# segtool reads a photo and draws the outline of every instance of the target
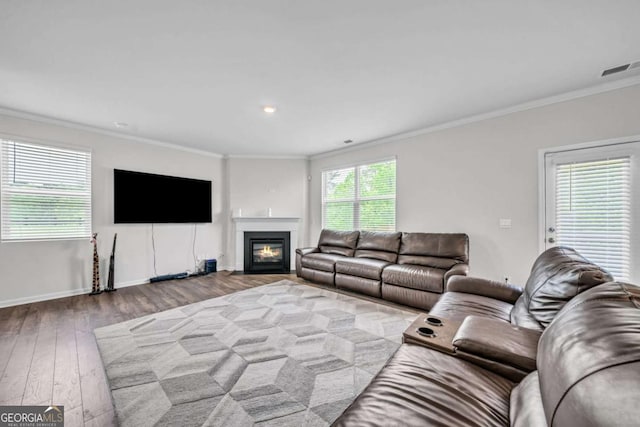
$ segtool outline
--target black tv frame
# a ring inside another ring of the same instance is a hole
[[[212,181],[118,169],[114,169],[113,176],[113,211],[115,224],[151,224],[212,223]]]

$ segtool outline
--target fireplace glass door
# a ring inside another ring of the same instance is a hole
[[[253,264],[271,264],[276,263],[279,265],[281,265],[283,257],[283,244],[279,242],[271,242],[261,243],[253,242],[252,255],[253,253]]]
[[[245,232],[245,236],[244,273],[287,273],[290,271],[289,244],[290,237],[289,232]]]

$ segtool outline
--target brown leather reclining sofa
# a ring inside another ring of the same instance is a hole
[[[565,304],[581,292],[606,282],[613,281],[613,277],[605,270],[583,257],[571,247],[554,247],[542,253],[534,263],[524,289],[518,286],[472,277],[452,278],[448,284],[447,291],[430,312],[431,316],[444,319],[463,321],[452,343],[457,347],[456,355],[499,373],[513,380],[518,381],[535,369],[537,345],[542,332],[552,321]]]
[[[637,426],[640,419],[640,344],[640,287],[618,282],[608,282],[585,291],[566,304],[542,334],[538,347],[536,369],[518,383],[468,361],[417,345],[403,344],[388,363],[336,422],[333,426],[501,426],[524,427],[569,426]]]
[[[466,275],[468,271],[469,238],[466,234],[409,233],[393,232],[337,231],[324,229],[321,233],[317,247],[296,249],[296,272],[298,276],[314,282],[326,284],[426,310],[432,307],[444,291],[448,278],[457,275]]]
[[[503,321],[513,325],[541,331],[550,323],[566,302],[581,292],[594,286],[613,280],[612,276],[599,266],[591,262],[570,247],[553,247],[544,252],[535,260],[524,289],[519,286],[473,277],[452,277],[448,284],[447,291],[433,308],[431,314],[451,319],[463,319],[471,315],[477,315]]]
[[[568,248],[552,248],[537,259],[524,289],[510,285],[473,278],[456,278],[451,280],[449,290],[428,315],[463,322],[453,340],[457,350],[452,356],[417,344],[403,344],[387,364],[336,422],[335,426],[416,426],[439,425],[518,426],[638,426],[640,410],[637,400],[640,393],[640,287],[613,281],[608,273]],[[523,320],[535,329],[521,326]]]

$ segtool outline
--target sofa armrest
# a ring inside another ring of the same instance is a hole
[[[509,323],[499,320],[476,316],[468,316],[463,322],[452,341],[457,350],[491,361],[510,366],[525,372],[530,372],[536,369],[536,359],[538,343],[541,335],[540,331],[514,326]]]
[[[296,259],[295,263],[296,269],[296,273],[297,277],[301,277],[302,271],[302,257],[309,254],[314,253],[320,252],[320,249],[316,247],[309,247],[307,248],[297,248],[295,252],[296,252]]]
[[[296,254],[303,256],[311,253],[315,253],[320,252],[319,248],[315,247],[311,247],[307,248],[297,248],[296,250]]]
[[[524,290],[519,286],[481,278],[462,276],[452,276],[447,283],[447,292],[460,292],[478,295],[500,300],[511,304],[515,303]]]
[[[461,276],[465,276],[469,273],[469,268],[468,264],[464,263],[459,263],[450,268],[447,272],[445,272],[443,280],[444,280],[445,289],[448,282],[451,277],[459,275]]]

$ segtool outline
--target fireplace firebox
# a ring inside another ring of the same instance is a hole
[[[244,232],[244,272],[256,274],[273,273],[290,273],[290,232]]]

